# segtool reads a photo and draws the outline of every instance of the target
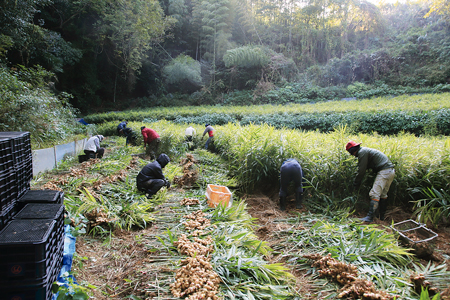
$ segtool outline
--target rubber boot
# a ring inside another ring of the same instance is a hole
[[[296,208],[299,209],[303,208],[302,202],[303,198],[303,197],[302,193],[297,192],[296,195]]]
[[[369,208],[369,211],[366,217],[361,219],[361,221],[369,223],[373,222],[373,218],[376,210],[378,207],[379,202],[376,200],[371,200]]]
[[[286,196],[282,197],[280,197],[280,209],[281,211],[285,211],[286,209]]]
[[[385,217],[385,215],[387,208],[387,198],[381,198],[379,202],[379,216],[380,220],[384,221]]]

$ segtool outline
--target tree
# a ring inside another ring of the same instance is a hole
[[[169,64],[165,66],[163,70],[163,74],[165,78],[165,81],[169,87],[169,90],[172,90],[187,93],[191,93],[199,89],[202,85],[201,70],[200,63],[188,56],[184,55],[179,55],[178,57],[172,60]]]
[[[450,17],[450,2],[447,0],[435,0],[431,1],[431,4],[429,12],[425,15],[425,18],[430,16],[433,12],[436,12],[438,14],[443,15],[445,19],[449,19]]]
[[[124,0],[122,1],[111,1],[106,4],[104,11],[100,12],[101,16],[96,25],[98,39],[103,50],[105,50],[108,57],[109,62],[117,68],[116,79],[119,74],[127,79],[128,89],[130,92],[134,86],[136,75],[142,65],[142,61],[147,57],[147,52],[151,47],[153,43],[161,40],[165,32],[174,22],[173,18],[164,17],[163,12],[159,4],[156,0]]]
[[[73,47],[70,42],[65,41],[59,33],[45,28],[45,21],[40,17],[41,10],[48,6],[53,1],[47,0],[18,0],[14,1],[0,0],[0,24],[1,22],[0,33],[0,49],[6,47],[11,50],[6,54],[9,62],[13,64],[20,64],[26,66],[40,65],[54,72],[61,72],[64,65],[68,64],[72,64],[81,58],[81,51]]]

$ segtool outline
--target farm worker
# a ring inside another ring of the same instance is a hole
[[[105,149],[100,147],[100,142],[104,139],[104,135],[96,135],[89,138],[89,139],[86,143],[84,149],[84,153],[86,154],[87,158],[94,158],[96,157],[101,159],[105,151]]]
[[[170,183],[165,177],[162,170],[170,161],[169,157],[163,153],[154,161],[144,166],[137,176],[136,180],[137,188],[140,191],[147,193],[147,198],[150,198],[158,192],[163,186],[170,187]]]
[[[214,135],[214,129],[210,124],[206,124],[205,127],[205,129],[202,136],[202,141],[207,132],[209,136],[205,144],[205,149],[208,150],[208,148],[209,144],[213,141]]]
[[[146,154],[149,155],[151,160],[155,159],[157,154],[160,143],[160,137],[156,131],[152,129],[142,126],[141,128],[141,132],[143,136],[144,142],[144,148],[147,144],[146,150]]]
[[[367,168],[371,169],[377,174],[372,188],[369,193],[371,201],[370,204],[369,211],[366,217],[361,219],[361,221],[368,222],[372,222],[377,209],[379,206],[380,218],[383,221],[387,206],[387,194],[395,175],[394,165],[385,154],[378,150],[360,146],[361,143],[357,143],[353,141],[349,141],[346,145],[346,150],[352,155],[358,158],[358,171],[354,180],[354,184],[355,188],[359,188]]]
[[[123,131],[126,127],[128,123],[127,121],[124,121],[120,123],[117,127],[117,131],[118,135],[123,134]]]
[[[196,132],[196,130],[191,126],[189,126],[185,131],[185,141],[187,145],[189,150],[194,150],[194,140],[193,142]]]
[[[196,133],[196,131],[192,126],[188,126],[190,127],[186,128],[185,133],[185,138],[187,142],[192,142],[194,137]]]
[[[300,163],[295,159],[291,158],[284,161],[281,166],[280,171],[280,189],[279,193],[280,201],[280,210],[285,211],[286,209],[286,201],[288,189],[290,182],[294,183],[296,203],[296,208],[298,209],[302,208],[303,184],[304,178],[302,169]]]
[[[123,129],[123,133],[126,137],[126,147],[129,143],[131,146],[135,146],[136,145],[136,141],[137,137],[135,132],[132,129],[132,128],[127,127]]]

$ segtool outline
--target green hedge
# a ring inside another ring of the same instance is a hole
[[[318,130],[321,132],[329,132],[340,126],[346,126],[350,128],[355,132],[368,133],[376,132],[383,135],[390,135],[402,132],[406,132],[418,135],[426,134],[435,135],[450,135],[450,109],[442,109],[428,112],[418,111],[411,112],[407,111],[354,112],[318,113],[289,113],[247,114],[247,115],[219,113],[204,114],[188,116],[184,115],[170,115],[163,118],[178,124],[187,124],[189,123],[201,125],[208,123],[215,125],[224,125],[230,123],[245,125],[254,124],[267,124],[279,129],[282,128],[306,130]],[[148,122],[152,122],[162,118],[155,113],[151,119],[144,117],[144,114],[135,114],[122,119],[131,120],[137,118]]]

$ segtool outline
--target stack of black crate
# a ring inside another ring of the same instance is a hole
[[[52,285],[57,279],[62,265],[64,245],[64,217],[63,192],[52,190],[30,190],[30,182],[32,178],[32,155],[29,132],[0,132],[0,283],[1,299],[13,300],[50,300],[52,296]]]

